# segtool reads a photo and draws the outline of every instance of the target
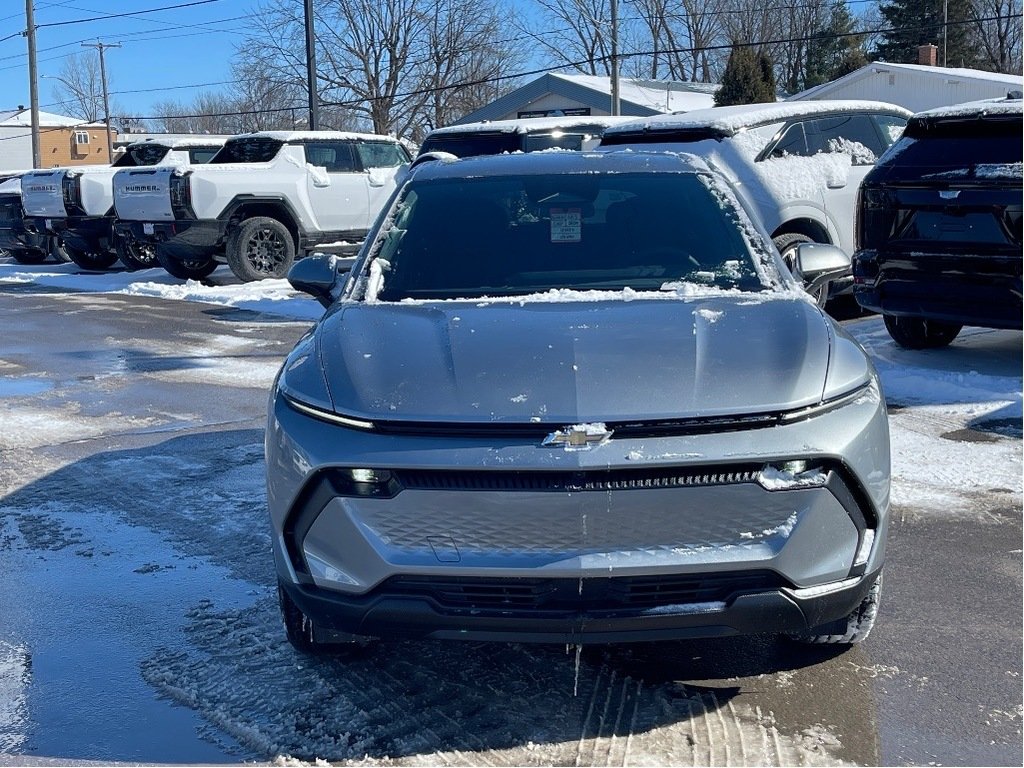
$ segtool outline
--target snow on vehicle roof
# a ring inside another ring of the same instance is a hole
[[[488,176],[545,175],[585,173],[670,172],[682,172],[709,171],[708,165],[703,159],[694,155],[683,153],[621,151],[611,152],[596,152],[545,151],[529,153],[518,153],[472,157],[449,161],[431,162],[419,167],[415,179],[453,178],[476,178]]]
[[[436,129],[430,132],[430,136],[481,132],[526,133],[537,130],[571,129],[576,127],[597,125],[605,127],[634,120],[635,118],[615,116],[568,116],[560,117],[527,118],[495,121],[488,121],[448,126]]]
[[[248,138],[268,138],[286,142],[306,140],[336,140],[392,142],[398,142],[394,137],[383,135],[336,131],[261,131],[232,137],[231,141]]]
[[[824,100],[820,101],[782,102],[718,107],[675,114],[649,117],[610,127],[605,134],[634,133],[640,131],[667,131],[698,128],[712,128],[727,133],[734,133],[753,126],[819,114],[855,111],[885,111],[907,117],[911,115],[909,111],[896,105],[884,102],[861,100]]]
[[[193,147],[223,146],[227,139],[222,137],[190,137],[188,138],[149,138],[126,145],[123,149],[128,149],[134,147],[154,145],[167,147],[174,149]]]
[[[915,114],[914,117],[922,119],[966,117],[997,114],[1014,115],[1023,115],[1022,99],[1000,98],[1002,99],[989,99],[934,108]]]

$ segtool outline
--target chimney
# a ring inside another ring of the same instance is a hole
[[[933,44],[926,44],[918,46],[918,64],[929,66],[937,66],[937,46]]]

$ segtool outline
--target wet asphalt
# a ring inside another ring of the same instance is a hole
[[[881,618],[867,643],[849,650],[807,649],[768,636],[583,650],[583,698],[571,697],[572,661],[560,649],[403,642],[349,664],[310,665],[285,646],[269,595],[273,581],[266,529],[261,527],[262,479],[259,455],[270,375],[308,325],[229,308],[140,297],[74,294],[0,283],[0,652],[0,737],[0,763],[96,761],[222,763],[269,760],[274,754],[395,757],[418,763],[451,761],[533,763],[531,748],[547,763],[598,763],[627,762],[632,734],[663,762],[703,764],[850,762],[865,765],[1021,765],[1022,600],[1020,508],[999,508],[981,481],[976,504],[992,513],[984,524],[894,508]],[[625,741],[608,730],[607,754],[598,750],[605,721],[593,726],[586,704],[605,691],[613,709],[635,713]],[[326,706],[324,695],[359,703],[360,688],[406,704],[398,711],[365,702],[351,710]],[[340,728],[358,722],[363,739],[325,740],[323,728]],[[460,668],[479,669],[480,684],[460,678]],[[518,712],[532,705],[551,727]],[[462,728],[417,713],[433,709]],[[211,347],[223,365],[207,365]],[[335,712],[321,722],[312,713]]]

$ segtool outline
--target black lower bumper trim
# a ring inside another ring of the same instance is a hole
[[[464,611],[446,610],[427,597],[373,593],[366,596],[351,596],[309,585],[282,584],[296,605],[316,624],[327,629],[354,634],[390,638],[420,638],[563,643],[612,643],[770,633],[801,632],[848,615],[861,603],[874,580],[874,574],[845,589],[812,597],[800,597],[794,590],[778,589],[734,596],[718,610],[709,604],[671,605],[641,610],[531,611],[516,610]]]

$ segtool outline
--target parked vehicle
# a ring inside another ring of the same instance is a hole
[[[209,165],[188,169],[160,168],[151,173],[128,171],[114,180],[119,234],[154,245],[159,262],[176,278],[204,278],[224,260],[242,281],[284,276],[296,257],[316,246],[341,241],[361,241],[395,186],[395,173],[411,158],[401,142],[385,136],[335,132],[270,132],[249,133],[230,139]]]
[[[330,309],[288,356],[274,383],[266,439],[268,495],[281,608],[290,641],[308,651],[367,635],[589,643],[776,632],[814,643],[855,643],[867,636],[878,608],[888,512],[890,466],[887,417],[876,374],[863,350],[799,289],[766,234],[738,201],[730,183],[697,158],[645,152],[590,153],[562,152],[431,161],[414,170],[380,220],[346,279],[333,259],[317,256],[295,264],[289,280]],[[794,257],[803,274],[818,282],[848,268],[849,258],[834,246],[803,244]]]
[[[861,306],[882,313],[889,333],[899,345],[913,349],[941,347],[951,343],[964,325],[1016,329],[1022,328],[1022,102],[1020,97],[963,104],[923,112],[912,117],[902,138],[881,159],[862,184],[859,202],[858,250],[854,258],[855,297]]]
[[[629,117],[573,116],[522,119],[462,124],[435,129],[428,134],[420,148],[420,155],[432,152],[443,152],[459,157],[466,157],[516,152],[529,152],[555,148],[571,150],[590,150],[597,147],[604,132],[609,126],[632,121]]]
[[[8,254],[16,261],[23,264],[39,264],[51,258],[65,263],[68,259],[58,239],[52,235],[42,234],[29,230],[25,224],[21,193],[21,181],[19,175],[10,173],[4,181],[0,182],[0,255]]]
[[[113,165],[85,166],[32,171],[23,178],[24,206],[32,228],[36,233],[48,233],[62,239],[69,258],[84,269],[101,270],[109,268],[119,259],[130,270],[155,266],[156,262],[152,248],[131,239],[120,239],[115,236],[112,180],[119,169],[154,166],[186,167],[192,164],[208,162],[223,144],[223,139],[209,137],[198,139],[149,140],[129,145]]]
[[[793,266],[797,246],[807,242],[834,244],[851,256],[855,249],[853,219],[858,186],[875,161],[900,135],[910,113],[900,107],[876,101],[838,101],[790,102],[723,107],[648,118],[608,128],[601,142],[601,148],[620,149],[629,147],[691,152],[703,157],[732,181],[754,208],[788,265]],[[816,290],[816,298],[822,306],[831,297],[852,291],[852,278],[849,273]]]

